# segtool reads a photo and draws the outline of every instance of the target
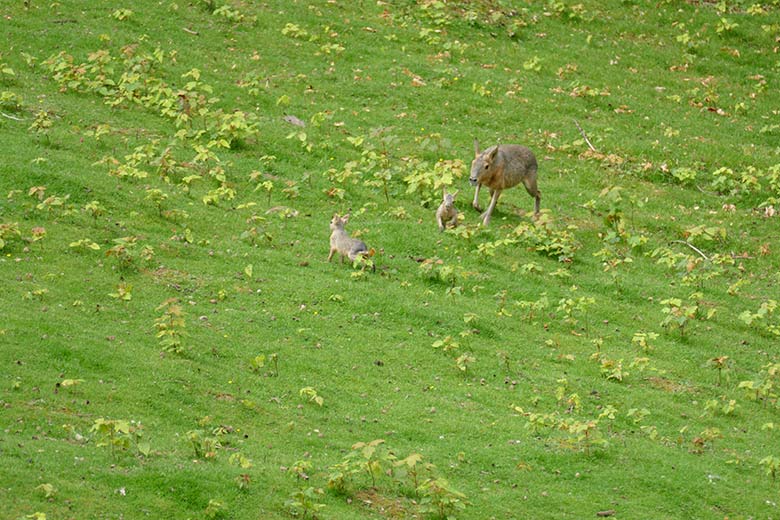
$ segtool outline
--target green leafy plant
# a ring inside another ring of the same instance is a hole
[[[149,443],[142,440],[143,436],[142,428],[141,424],[134,421],[118,420],[111,420],[100,418],[95,420],[90,430],[100,437],[96,445],[99,447],[108,446],[113,456],[117,456],[119,451],[127,451],[134,447],[139,454],[146,456],[150,455],[151,449]]]
[[[377,439],[367,442],[359,442],[352,445],[351,450],[340,464],[331,467],[328,486],[341,492],[345,492],[350,482],[359,475],[367,475],[370,479],[372,488],[377,487],[377,481],[387,470],[391,470],[397,460],[392,451],[388,448],[383,439]]]
[[[765,403],[772,402],[777,403],[778,397],[778,390],[780,387],[780,363],[768,363],[762,367],[757,379],[742,381],[738,384],[738,388],[744,390],[747,398],[756,401],[762,401]]]
[[[600,371],[602,376],[609,380],[620,382],[630,374],[623,369],[623,359],[617,360],[604,358],[599,360],[601,366]]]
[[[774,323],[772,319],[775,312],[778,308],[778,301],[771,299],[761,303],[757,311],[753,313],[747,309],[738,315],[739,319],[748,326],[758,325],[771,334],[776,336],[780,336],[780,323]]]
[[[732,415],[736,410],[738,406],[735,399],[728,399],[724,396],[719,399],[710,399],[705,401],[704,410],[705,412],[713,415]]]
[[[29,127],[30,130],[36,133],[36,135],[44,135],[48,138],[49,131],[53,126],[54,122],[49,112],[44,110],[39,110],[35,115],[35,117],[32,123]]]
[[[169,298],[156,308],[157,311],[163,311],[163,314],[155,320],[156,336],[163,351],[169,353],[180,355],[185,353],[184,339],[186,336],[186,325],[185,314],[181,305],[177,298]]]
[[[271,197],[274,187],[274,183],[270,180],[266,180],[256,185],[255,192],[261,189],[265,191],[267,195],[267,205],[270,206],[271,201]]]
[[[18,222],[14,222],[12,223],[0,223],[0,250],[4,249],[8,243],[14,240],[21,240],[21,233]]]
[[[163,214],[163,210],[165,202],[167,201],[169,197],[166,193],[159,189],[153,188],[155,189],[146,189],[146,200],[150,201],[157,207],[158,213],[161,217]]]
[[[217,451],[223,446],[217,435],[209,435],[205,430],[199,429],[186,432],[186,437],[193,449],[196,458],[213,459],[217,457]]]
[[[0,91],[0,108],[7,111],[12,112],[18,112],[22,111],[24,105],[23,98],[19,95],[13,92],[7,91]]]
[[[720,34],[724,34],[729,33],[735,30],[739,25],[739,24],[731,21],[725,17],[721,17],[719,21],[716,26],[716,33]]]
[[[671,170],[671,174],[673,178],[677,180],[680,184],[687,185],[691,185],[696,181],[698,172],[694,169],[689,167],[679,167]]]
[[[637,332],[632,336],[631,343],[635,345],[644,352],[649,352],[655,349],[652,342],[658,338],[659,334],[652,332]]]
[[[248,242],[253,246],[256,246],[259,239],[263,239],[267,243],[273,242],[274,237],[267,229],[265,218],[255,215],[253,215],[246,220],[248,227],[241,233],[240,238]]]
[[[35,206],[36,210],[43,211],[47,212],[49,216],[52,216],[56,210],[60,210],[64,208],[66,203],[69,198],[69,194],[63,197],[53,195],[43,199]]]
[[[259,374],[266,366],[268,362],[273,365],[273,370],[268,375],[274,377],[278,377],[279,373],[278,362],[278,353],[274,352],[268,356],[261,354],[256,356],[250,360],[250,370],[255,373]]]
[[[460,345],[452,335],[448,335],[443,338],[435,341],[431,344],[434,349],[440,349],[444,352],[447,352],[451,350],[457,350]]]
[[[393,471],[394,478],[400,482],[405,480],[409,480],[416,494],[422,482],[423,473],[432,473],[435,468],[433,464],[426,462],[421,454],[417,453],[413,453],[404,458],[393,461],[394,468]]]
[[[559,261],[567,264],[572,262],[576,251],[581,247],[573,235],[578,226],[571,224],[562,229],[557,228],[549,211],[543,209],[532,224],[524,222],[519,225],[512,231],[513,235],[519,239],[519,243],[547,256],[555,258]]]
[[[299,394],[302,398],[303,396],[307,401],[315,403],[320,407],[324,405],[324,400],[313,387],[305,387],[300,389]]]
[[[664,328],[669,328],[676,327],[680,332],[680,334],[684,336],[687,329],[692,322],[698,319],[708,320],[715,314],[716,309],[709,309],[705,314],[702,310],[698,302],[699,293],[692,293],[686,301],[679,298],[669,298],[661,301],[661,305],[663,305],[662,312],[665,316],[660,325]]]
[[[251,460],[243,454],[239,452],[237,452],[230,455],[228,462],[233,465],[240,467],[242,469],[249,469],[253,467],[253,464]]]
[[[106,212],[106,210],[99,201],[93,200],[85,205],[83,209],[92,217],[95,223],[99,217],[103,216]]]
[[[445,263],[444,261],[437,257],[423,259],[418,268],[418,271],[422,277],[428,280],[442,283],[446,285],[454,286],[458,281],[459,276],[454,267]]]
[[[13,68],[4,62],[0,62],[0,80],[3,80],[16,77],[16,73]]]
[[[568,442],[579,449],[584,450],[585,454],[589,456],[594,446],[606,446],[607,442],[600,434],[599,427],[599,419],[593,419],[579,420],[571,418],[567,418],[560,424],[562,425],[558,427],[568,433]]]
[[[729,356],[718,356],[712,358],[707,361],[707,365],[718,372],[718,385],[720,386],[722,383],[722,379],[724,374],[728,376],[733,367],[733,363]]]
[[[315,520],[319,518],[318,513],[326,506],[319,501],[324,494],[322,488],[309,487],[298,489],[291,493],[289,499],[285,501],[285,505],[292,515],[307,519]]]
[[[683,233],[683,238],[689,242],[695,243],[698,241],[715,241],[713,240],[724,241],[727,236],[726,228],[715,226],[696,225],[685,229]]]
[[[700,434],[692,439],[692,444],[691,453],[698,454],[702,454],[707,450],[712,448],[715,440],[722,438],[721,432],[718,428],[712,427],[711,428],[707,428],[700,432]]]
[[[411,170],[403,179],[407,186],[406,193],[411,194],[416,193],[421,197],[424,204],[440,199],[443,188],[452,186],[454,182],[464,176],[466,169],[464,163],[459,160],[440,160],[431,167],[427,162],[422,161],[410,162],[409,166]]]
[[[555,311],[563,313],[563,322],[573,325],[576,325],[580,322],[578,316],[583,317],[587,317],[587,309],[596,304],[596,299],[589,296],[583,296],[576,298],[561,298]],[[586,319],[585,330],[589,329]]]
[[[205,509],[204,514],[207,519],[218,519],[226,517],[228,510],[225,504],[221,501],[214,499],[210,499]]]
[[[219,17],[236,24],[244,22],[249,22],[253,23],[257,20],[255,16],[248,16],[237,9],[225,4],[213,10],[213,16]]]
[[[128,236],[112,240],[115,244],[105,252],[106,257],[115,257],[118,262],[119,269],[123,271],[133,270],[137,268],[139,261],[149,262],[154,256],[154,249],[147,245],[140,247],[138,243],[138,237],[134,236]]]
[[[467,372],[469,366],[475,362],[476,358],[472,354],[468,353],[464,353],[455,359],[455,364],[458,370],[464,373]]]
[[[108,293],[110,297],[115,298],[121,301],[126,303],[132,300],[132,295],[133,285],[129,283],[125,282],[120,282],[117,286],[116,292],[112,293]]]
[[[125,21],[130,19],[134,14],[132,10],[128,9],[117,9],[111,13],[111,17],[119,21]]]
[[[57,493],[57,488],[53,485],[49,483],[45,483],[35,487],[35,489],[43,494],[45,499],[50,499],[55,497]]]
[[[25,519],[36,520],[47,520],[47,516],[46,513],[40,512],[35,512],[24,516],[19,518]]]
[[[780,457],[772,455],[765,457],[759,461],[759,466],[765,466],[765,471],[766,475],[771,477],[772,481],[775,482],[777,477],[777,475],[780,470]]]
[[[446,479],[440,477],[438,478],[429,478],[422,482],[418,488],[420,496],[420,511],[425,514],[431,514],[442,519],[456,519],[455,513],[466,509],[468,502],[465,495],[454,488],[450,484]]]

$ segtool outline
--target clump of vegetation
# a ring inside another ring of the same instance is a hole
[[[184,343],[186,323],[184,312],[177,298],[170,298],[157,307],[157,311],[162,311],[162,315],[155,320],[156,336],[163,351],[169,353],[180,355],[186,352],[186,347]]]

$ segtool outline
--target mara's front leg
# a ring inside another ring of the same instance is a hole
[[[479,205],[479,194],[481,186],[481,184],[477,184],[475,188],[475,193],[472,205],[477,211],[481,211],[481,207]]]
[[[492,213],[496,205],[501,192],[501,190],[491,190],[491,200],[487,210],[482,214],[483,222],[484,227],[489,225]]]

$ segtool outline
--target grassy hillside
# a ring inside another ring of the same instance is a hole
[[[590,518],[777,518],[780,499],[780,348],[778,207],[780,203],[779,2],[509,1],[235,1],[33,2],[0,4],[5,45],[0,54],[0,290],[0,498],[4,518]],[[467,178],[475,137],[481,144],[522,143],[537,153],[543,212],[533,219],[533,200],[520,188],[503,193],[489,228],[480,227]],[[350,211],[348,231],[376,250],[371,267],[328,262],[329,220]],[[433,217],[443,189],[456,190],[462,225],[440,234]]]

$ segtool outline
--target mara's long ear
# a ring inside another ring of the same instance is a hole
[[[346,213],[342,218],[342,220],[344,223],[345,224],[347,223],[350,217],[350,213]]]
[[[500,145],[496,145],[491,152],[488,157],[488,161],[492,161],[496,156],[498,152],[499,148]]]
[[[475,137],[474,141],[474,145],[475,157],[479,156],[480,154],[480,153],[478,141]]]

